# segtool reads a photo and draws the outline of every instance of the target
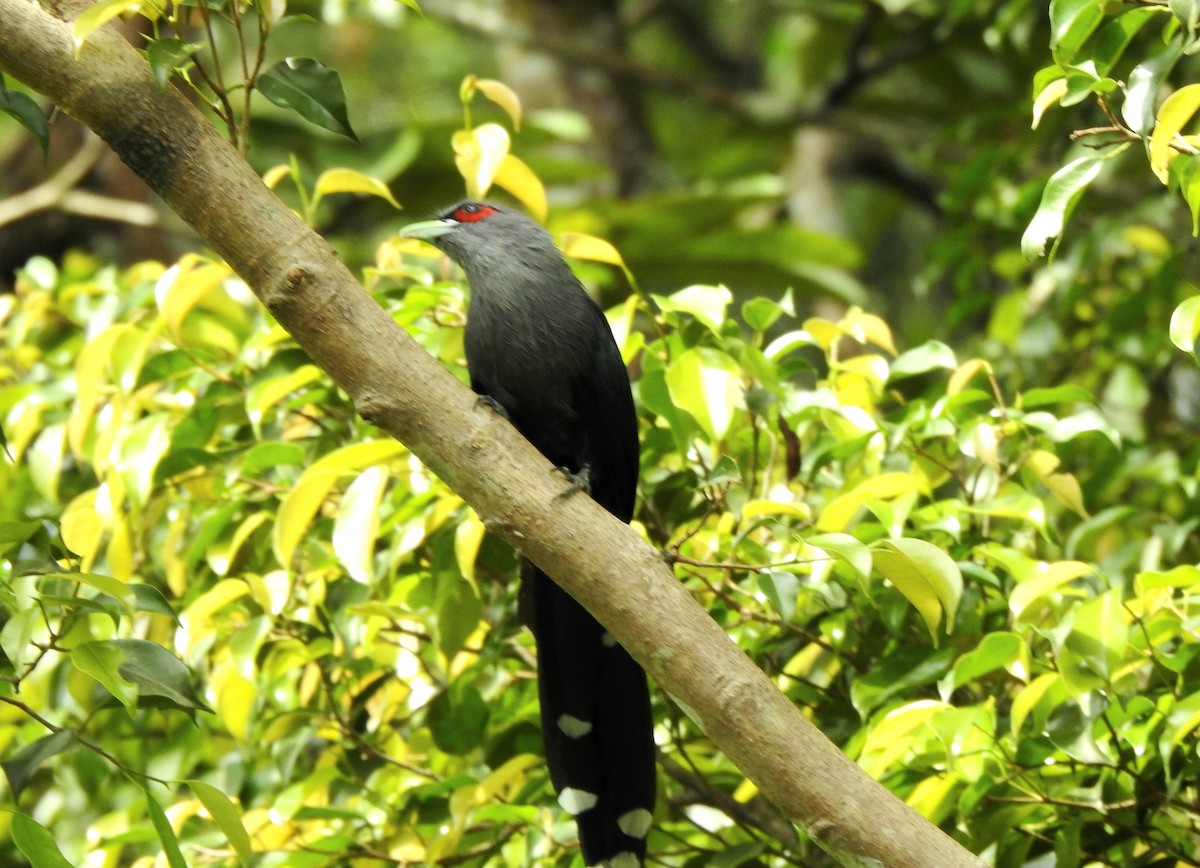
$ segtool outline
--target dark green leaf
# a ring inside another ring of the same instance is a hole
[[[472,685],[459,683],[435,697],[428,707],[427,720],[434,741],[441,750],[454,755],[462,755],[480,745],[483,739],[489,715],[488,707],[479,691]]]
[[[267,99],[283,108],[291,109],[313,124],[348,137],[357,142],[358,138],[350,127],[346,107],[345,93],[339,76],[335,71],[312,58],[290,57],[272,67],[258,79],[257,88]]]
[[[43,111],[33,99],[24,93],[7,89],[0,80],[0,111],[8,115],[25,127],[37,139],[44,155],[47,151],[49,138],[49,126]]]
[[[165,87],[176,69],[185,66],[191,56],[198,51],[201,45],[187,42],[174,37],[162,37],[151,41],[146,49],[146,54],[156,80],[160,86]]]
[[[74,742],[74,736],[71,732],[63,731],[42,738],[23,747],[14,755],[0,764],[8,781],[14,800],[19,799],[20,795],[38,767],[46,760],[63,751]]]
[[[188,711],[198,710],[211,711],[193,687],[192,671],[180,660],[160,645],[142,639],[118,639],[111,642],[124,654],[124,662],[118,667],[122,677],[135,684],[141,697],[163,697],[169,704]]]

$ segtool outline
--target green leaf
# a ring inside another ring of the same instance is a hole
[[[179,709],[212,711],[196,692],[191,671],[181,660],[159,645],[142,639],[118,639],[111,642],[124,654],[124,660],[119,669],[121,676],[136,685],[140,697],[161,697]]]
[[[1101,75],[1107,75],[1112,69],[1123,54],[1132,39],[1152,17],[1162,14],[1162,7],[1144,7],[1128,9],[1106,23],[1097,35],[1091,49],[1091,57]]]
[[[251,842],[242,821],[241,813],[235,804],[222,791],[207,783],[197,780],[187,780],[187,784],[203,804],[211,817],[234,848],[243,866],[251,866],[253,855]]]
[[[795,315],[792,293],[789,288],[780,302],[764,297],[756,297],[745,302],[742,306],[742,316],[748,326],[758,332],[764,332],[772,325],[785,313],[791,316]]]
[[[68,731],[61,731],[37,740],[21,748],[10,758],[0,763],[9,784],[13,800],[17,800],[39,766],[48,759],[60,753],[74,743],[74,734]]]
[[[64,858],[55,841],[53,836],[46,828],[24,813],[13,812],[11,826],[12,839],[17,848],[29,861],[31,868],[72,868],[71,864]]]
[[[922,616],[936,647],[939,640],[937,628],[944,612],[947,635],[953,632],[956,611],[963,592],[962,575],[953,559],[939,548],[923,540],[901,538],[893,540],[881,540],[873,551],[873,562],[876,569],[897,587]]]
[[[135,607],[137,611],[151,612],[168,616],[178,625],[179,619],[174,609],[166,599],[160,590],[153,586],[142,583],[131,583],[128,587],[133,593],[136,602]]]
[[[160,87],[166,87],[175,70],[187,65],[189,58],[203,46],[198,43],[190,43],[174,37],[161,37],[151,41],[146,48],[146,55],[156,80]]]
[[[1141,135],[1148,135],[1154,127],[1157,99],[1165,81],[1185,50],[1185,41],[1182,35],[1177,35],[1169,44],[1160,48],[1132,70],[1127,79],[1126,95],[1121,110],[1122,119],[1135,132]]]
[[[123,704],[131,716],[135,715],[138,695],[137,686],[121,674],[120,668],[126,658],[113,639],[83,643],[70,651],[70,659],[79,670],[91,676],[101,683],[115,698]]]
[[[338,73],[313,58],[289,57],[272,67],[258,79],[257,88],[268,100],[281,107],[295,111],[308,121],[320,127],[345,136],[357,142],[358,138],[349,124],[344,90]]]
[[[915,687],[935,682],[948,670],[957,653],[952,647],[936,650],[927,647],[897,646],[895,650],[879,660],[869,672],[853,681],[851,685],[851,702],[860,715],[864,716],[885,703],[893,696]]]
[[[1172,343],[1182,351],[1190,353],[1196,353],[1196,339],[1200,334],[1200,294],[1187,299],[1176,308],[1172,315],[1169,328],[1169,335]]]
[[[1054,173],[1047,183],[1036,213],[1023,234],[1021,244],[1022,252],[1028,260],[1045,256],[1047,244],[1060,238],[1065,222],[1083,190],[1096,178],[1103,164],[1103,156],[1087,155],[1074,160]]]
[[[782,571],[769,571],[756,575],[756,581],[759,589],[768,599],[773,607],[784,621],[790,620],[796,609],[797,599],[801,586],[799,578],[793,573]]]
[[[723,438],[728,430],[736,410],[743,398],[741,369],[734,359],[721,351],[707,347],[696,347],[688,350],[671,362],[666,372],[666,381],[673,404],[690,414],[711,439],[718,440]]]
[[[1069,64],[1083,45],[1105,18],[1101,7],[1104,0],[1052,0],[1050,5],[1051,37],[1051,47],[1054,59],[1059,64]]]
[[[197,710],[212,711],[196,692],[192,682],[192,674],[186,665],[171,653],[157,644],[142,639],[116,639],[83,643],[71,651],[72,662],[80,669],[100,681],[133,715],[138,699],[165,702],[169,705],[190,712]]]
[[[187,863],[182,854],[177,837],[169,820],[161,807],[147,789],[143,790],[149,817],[163,847],[163,851],[170,868],[188,868]]]
[[[440,750],[453,755],[464,755],[482,743],[489,716],[488,706],[479,691],[472,685],[459,681],[436,696],[430,704],[427,713],[427,722],[434,741]]]
[[[1029,649],[1025,639],[1012,632],[987,633],[977,646],[957,659],[951,672],[939,682],[939,691],[943,700],[949,702],[952,694],[958,687],[998,670],[1005,670],[1026,681],[1029,675]]]
[[[1061,404],[1086,403],[1090,404],[1095,402],[1094,396],[1087,390],[1073,384],[1043,388],[1036,388],[1020,393],[1020,406],[1024,409]]]
[[[42,110],[34,100],[27,94],[5,88],[0,78],[0,111],[8,115],[22,125],[38,140],[44,156],[47,152],[50,131],[48,123]]]
[[[860,581],[867,579],[872,567],[872,558],[870,549],[863,543],[849,534],[836,532],[810,535],[803,538],[806,544],[835,555],[850,567]]]
[[[923,344],[905,352],[890,363],[888,380],[890,381],[925,373],[937,369],[955,369],[958,365],[956,355],[950,347],[938,340],[930,340]]]
[[[669,296],[653,295],[653,299],[664,312],[677,312],[689,314],[704,324],[714,333],[719,334],[726,317],[726,310],[732,299],[732,293],[724,286],[693,285],[678,291]]]

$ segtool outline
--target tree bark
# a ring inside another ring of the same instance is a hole
[[[363,290],[326,243],[283,205],[213,127],[174,90],[159,88],[142,56],[108,27],[96,33],[76,53],[69,26],[27,0],[0,0],[0,69],[28,85],[92,128],[235,269],[306,352],[351,396],[362,416],[402,441],[470,505],[492,531],[518,548],[586,606],[762,791],[830,853],[846,864],[952,868],[984,864],[878,784],[828,741],[731,641],[680,585],[658,551],[587,497],[561,498],[562,476],[529,444],[412,340]]]

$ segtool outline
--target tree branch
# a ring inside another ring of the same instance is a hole
[[[158,87],[144,58],[108,27],[94,34],[76,53],[69,26],[27,0],[0,0],[0,69],[39,91],[94,130],[237,271],[302,348],[350,395],[362,416],[399,439],[470,504],[490,530],[514,545],[561,584],[599,619],[750,779],[824,848],[844,862],[949,868],[983,864],[882,787],[826,739],[694,602],[655,549],[587,497],[559,498],[561,478],[548,461],[423,350],[360,286],[326,243],[277,200],[235,150],[175,90]]]

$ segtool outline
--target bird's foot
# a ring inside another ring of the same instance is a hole
[[[490,395],[481,394],[477,397],[476,406],[484,406],[511,422],[509,414],[502,404]]]
[[[591,466],[585,463],[577,473],[573,472],[568,468],[559,466],[555,469],[566,476],[570,485],[556,496],[559,498],[569,497],[581,491],[591,494]]]

